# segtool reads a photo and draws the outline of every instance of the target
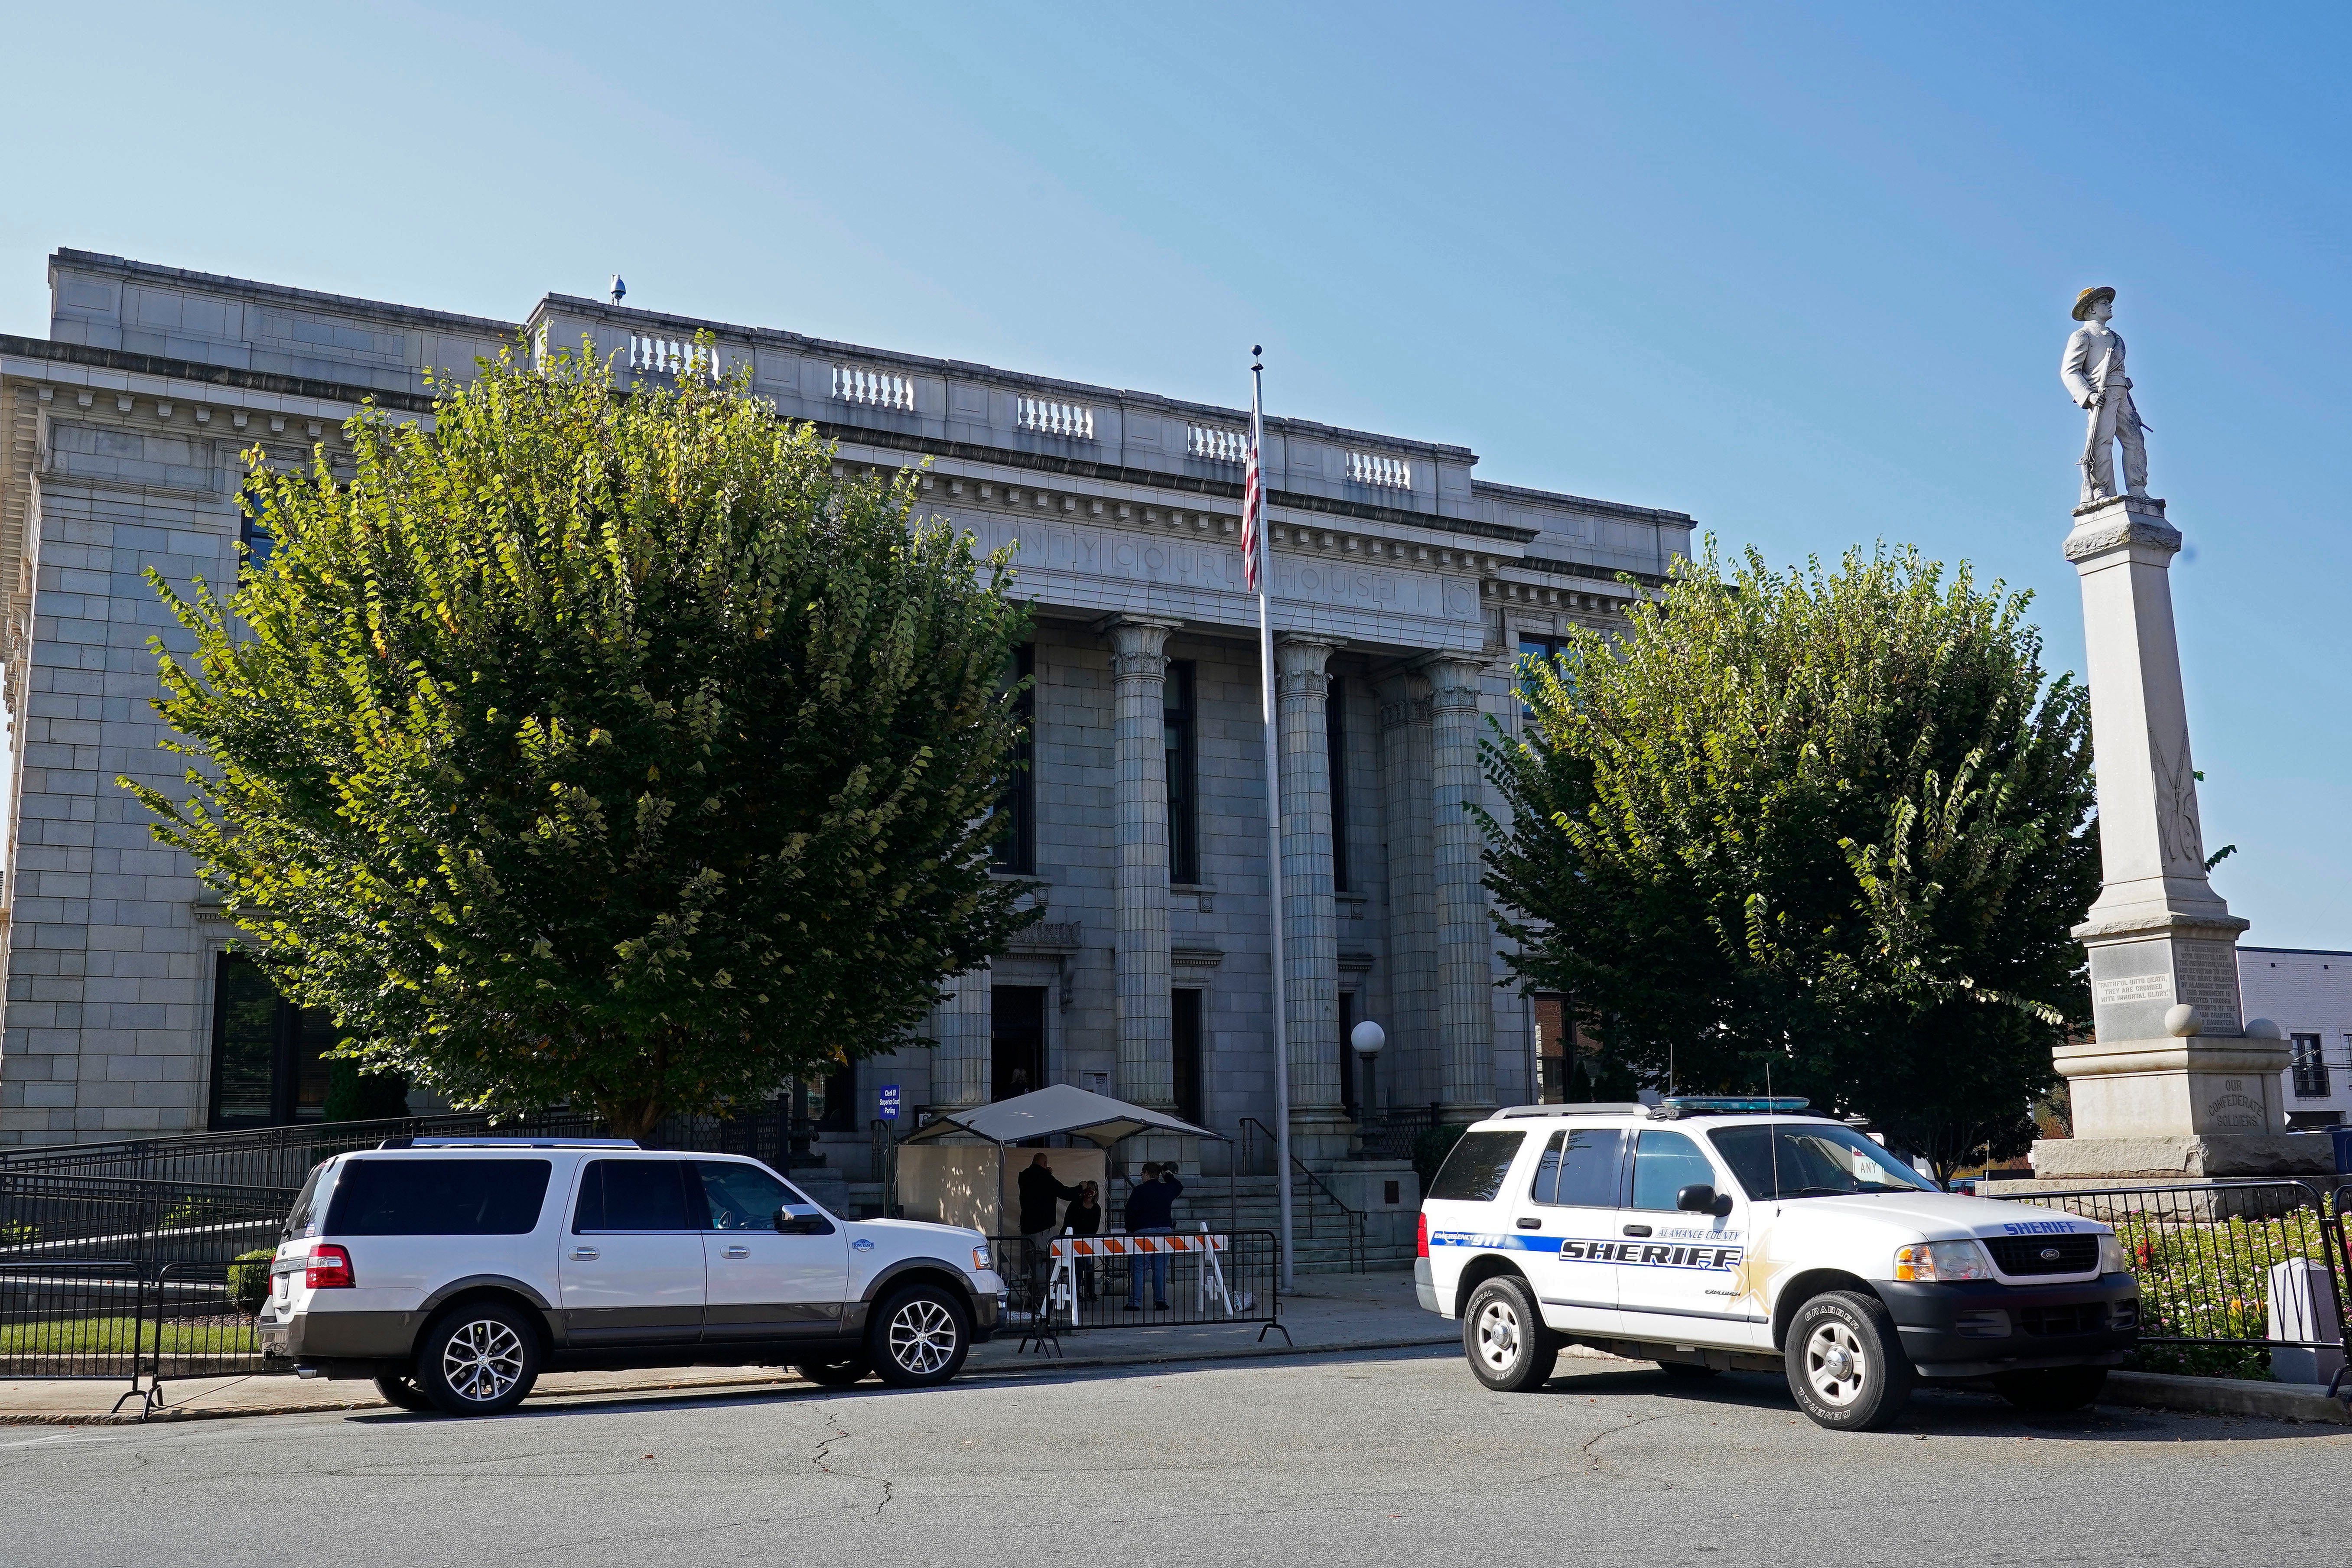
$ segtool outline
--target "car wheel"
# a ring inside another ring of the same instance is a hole
[[[969,1310],[957,1296],[935,1285],[915,1285],[889,1296],[875,1317],[868,1333],[871,1363],[885,1383],[896,1387],[930,1386],[947,1382],[960,1371],[971,1349]]]
[[[389,1404],[402,1410],[419,1413],[431,1412],[437,1408],[411,1375],[404,1373],[383,1373],[377,1375],[374,1381],[381,1395]]]
[[[793,1369],[802,1378],[814,1384],[832,1387],[851,1386],[871,1374],[874,1369],[869,1360],[862,1355],[844,1359],[798,1363]]]
[[[1818,1425],[1837,1430],[1872,1430],[1889,1425],[1907,1402],[1916,1375],[1890,1316],[1878,1298],[1854,1291],[1832,1291],[1810,1299],[1798,1309],[1788,1331],[1785,1354],[1788,1383],[1801,1411]]]
[[[1523,1392],[1543,1387],[1556,1368],[1561,1342],[1542,1321],[1534,1298],[1526,1282],[1514,1275],[1486,1279],[1474,1289],[1463,1319],[1464,1347],[1473,1373],[1488,1388],[1504,1392]]]
[[[496,1415],[512,1409],[529,1394],[540,1371],[541,1357],[537,1330],[520,1309],[500,1300],[482,1300],[463,1304],[435,1320],[420,1340],[415,1359],[415,1383],[436,1407],[455,1415]]]
[[[2023,1411],[2045,1414],[2076,1411],[2094,1403],[2105,1387],[2108,1369],[2095,1366],[2066,1366],[2007,1373],[1994,1377],[1993,1389],[2011,1405]]]

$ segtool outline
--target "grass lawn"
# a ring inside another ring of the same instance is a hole
[[[127,1315],[0,1323],[0,1357],[130,1354],[134,1350],[134,1319]],[[252,1354],[257,1351],[251,1321],[237,1317],[167,1321],[161,1327],[163,1355]],[[157,1326],[149,1319],[139,1349],[152,1352],[156,1347]]]

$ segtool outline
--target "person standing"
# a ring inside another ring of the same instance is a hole
[[[1079,1183],[1079,1195],[1070,1201],[1063,1217],[1064,1229],[1074,1237],[1094,1237],[1100,1234],[1105,1217],[1097,1183],[1089,1180]],[[1078,1296],[1083,1300],[1094,1300],[1096,1294],[1095,1263],[1091,1258],[1082,1258],[1077,1261],[1076,1279]]]
[[[1061,1199],[1075,1199],[1082,1189],[1062,1184],[1054,1174],[1047,1153],[1041,1150],[1018,1175],[1019,1227],[1024,1240],[1025,1275],[1032,1310],[1042,1310],[1043,1290],[1053,1239],[1060,1233],[1058,1205]]]
[[[2069,395],[2087,415],[2085,451],[2080,461],[2083,469],[2082,505],[2113,499],[2119,493],[2139,498],[2147,496],[2147,467],[2143,430],[2131,393],[2133,384],[2126,374],[2124,339],[2110,327],[2116,289],[2102,286],[2083,290],[2071,314],[2081,325],[2069,338],[2062,360],[2061,377]],[[2122,447],[2125,488],[2116,491],[2111,447]]]
[[[1149,1163],[1143,1168],[1143,1179],[1131,1189],[1127,1204],[1126,1221],[1129,1235],[1173,1235],[1172,1205],[1183,1189],[1172,1163]],[[1154,1295],[1154,1310],[1166,1311],[1167,1254],[1155,1253],[1147,1260]],[[1142,1292],[1147,1266],[1143,1259],[1130,1262],[1128,1306],[1129,1310],[1142,1310]]]

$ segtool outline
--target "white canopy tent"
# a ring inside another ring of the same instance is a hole
[[[990,1236],[1008,1236],[1017,1222],[1019,1169],[1031,1162],[1028,1152],[1009,1159],[1008,1146],[1060,1134],[1092,1145],[1040,1150],[1058,1181],[1071,1186],[1090,1179],[1099,1184],[1107,1208],[1109,1203],[1107,1151],[1121,1140],[1144,1131],[1162,1131],[1223,1141],[1220,1134],[1170,1115],[1066,1085],[1053,1085],[1030,1093],[980,1107],[933,1113],[931,1120],[901,1141],[897,1150],[898,1198],[904,1216],[972,1226]]]

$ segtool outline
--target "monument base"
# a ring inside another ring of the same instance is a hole
[[[2325,1135],[2252,1134],[2156,1134],[2129,1137],[2037,1140],[2031,1154],[2035,1174],[2032,1190],[2060,1190],[2043,1184],[2061,1181],[2074,1185],[2160,1181],[2195,1181],[2219,1179],[2331,1177],[2335,1174],[2334,1141]],[[2001,1183],[2003,1190],[2025,1189],[2027,1183]]]

